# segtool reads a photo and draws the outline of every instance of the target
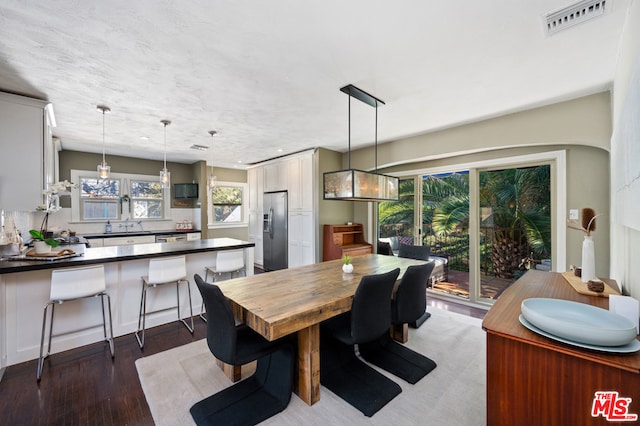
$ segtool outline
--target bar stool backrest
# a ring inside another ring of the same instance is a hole
[[[151,284],[159,284],[175,282],[179,280],[185,279],[187,275],[186,270],[186,261],[184,256],[179,256],[175,257],[159,258],[150,259],[149,265],[148,282]]]
[[[221,251],[217,252],[216,259],[216,263],[215,270],[217,273],[234,272],[240,269],[244,268],[244,255],[243,250],[233,250],[229,251]]]
[[[106,290],[104,267],[103,265],[92,266],[66,269],[57,269],[52,271],[51,282],[50,300],[55,301],[60,301],[69,300],[86,297],[102,293]]]

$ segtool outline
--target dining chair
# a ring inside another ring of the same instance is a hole
[[[232,279],[234,274],[241,274],[246,276],[245,262],[244,257],[244,250],[226,250],[215,252],[215,264],[205,268],[205,275],[204,282],[211,282],[207,279],[211,273],[212,278],[212,282],[217,282],[224,274],[228,274]],[[199,315],[203,321],[207,322],[207,318],[204,314],[204,301],[203,301]]]
[[[204,301],[209,317],[207,324],[207,344],[214,357],[225,363],[233,365],[242,365],[257,360],[256,370],[253,375],[198,402],[191,407],[190,412],[197,425],[230,424],[254,425],[261,422],[284,410],[288,406],[293,388],[295,359],[293,346],[287,337],[270,342],[244,324],[237,325],[229,302],[217,285],[205,282],[200,275],[195,274],[194,279]]]
[[[430,359],[393,340],[388,332],[378,339],[359,345],[360,354],[365,360],[403,379],[409,383],[414,384],[426,375],[436,367],[436,363]],[[406,331],[406,324],[415,320],[425,313],[426,301],[426,283],[436,263],[431,261],[424,264],[411,266],[407,268],[397,288],[391,303],[391,324],[404,326]]]
[[[404,244],[400,244],[399,249],[399,257],[408,258],[419,260],[430,261],[430,247],[425,245],[417,246]],[[431,315],[426,309],[426,288],[428,284],[426,280],[424,284],[425,288],[425,308],[419,317],[408,323],[413,328],[419,328]]]
[[[103,264],[84,267],[53,270],[51,276],[51,284],[49,301],[44,308],[39,356],[37,367],[37,382],[41,380],[44,361],[50,354],[53,331],[54,314],[56,305],[84,298],[100,297],[104,338],[109,344],[112,360],[115,355],[114,348],[112,318],[110,298],[106,291],[106,284]],[[51,306],[49,334],[47,353],[43,355],[48,306]],[[106,297],[109,322],[109,337],[107,337],[105,310],[105,299]]]
[[[369,417],[402,392],[400,386],[360,360],[356,355],[356,346],[376,340],[389,333],[391,322],[391,299],[393,288],[400,271],[398,267],[390,272],[362,277],[354,295],[350,311],[321,323],[321,384]]]
[[[138,325],[135,336],[141,349],[143,350],[146,325],[147,305],[147,293],[150,288],[170,284],[176,284],[177,310],[178,319],[192,335],[194,331],[192,304],[190,286],[187,276],[186,267],[186,260],[185,256],[175,256],[173,257],[154,258],[149,261],[148,275],[141,277],[142,281],[142,289]],[[180,311],[180,283],[186,283],[188,296],[190,315],[190,326],[182,317]]]

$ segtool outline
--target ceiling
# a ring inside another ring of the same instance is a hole
[[[157,1],[152,0],[74,1],[4,0],[0,3],[0,90],[45,99],[52,103],[57,123],[54,133],[61,141],[63,149],[102,153],[102,114],[95,106],[105,104],[113,111],[105,116],[106,155],[119,155],[162,160],[164,148],[163,118],[173,121],[166,129],[167,160],[190,163],[205,159],[211,166],[238,167],[316,146],[346,152],[348,144],[348,96],[338,89],[350,83],[386,102],[378,108],[378,143],[394,140],[607,90],[613,82],[619,42],[631,0],[608,0],[604,15],[547,37],[544,30],[545,15],[574,2],[570,0],[434,1],[333,0],[313,1],[279,0],[223,1],[219,0]],[[351,103],[351,149],[373,144],[375,135],[375,109],[354,99]],[[189,148],[193,143],[209,147],[205,152]],[[207,131],[215,129],[218,133],[212,138]]]

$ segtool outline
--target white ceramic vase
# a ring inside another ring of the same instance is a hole
[[[50,253],[51,249],[51,246],[49,245],[44,241],[34,241],[34,245],[35,253],[38,254],[45,254]]]
[[[354,268],[353,265],[354,264],[343,264],[342,268],[343,272],[348,273],[352,273]]]
[[[596,278],[595,269],[595,262],[594,243],[592,237],[585,235],[582,247],[582,257],[581,274],[581,278],[582,282],[587,282]]]

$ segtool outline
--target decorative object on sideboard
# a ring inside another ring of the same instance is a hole
[[[213,172],[213,166],[211,166],[210,174],[208,180],[208,186],[209,190],[212,190],[216,185],[216,179],[217,179]],[[217,135],[217,131],[213,130],[211,130],[208,132],[211,136],[213,141],[213,138],[216,133]],[[213,142],[212,143],[213,146]]]
[[[352,273],[354,269],[353,265],[351,262],[352,258],[348,255],[344,255],[342,259],[343,260],[342,271],[346,273]]]
[[[581,212],[582,218],[580,225],[577,220],[568,220],[568,228],[584,231],[585,235],[583,242],[582,249],[581,281],[588,282],[597,278],[595,272],[595,256],[594,243],[590,233],[596,230],[596,217],[598,216],[592,208],[583,208]]]
[[[323,177],[323,199],[328,200],[365,201],[398,201],[398,184],[400,180],[396,177],[377,173],[377,128],[378,106],[385,104],[381,100],[350,84],[339,89],[348,95],[348,169],[331,172],[324,172]],[[353,97],[375,108],[375,142],[374,147],[375,157],[374,172],[351,169],[351,97]]]
[[[167,151],[166,142],[166,127],[172,122],[168,120],[164,119],[160,121],[164,127],[164,166],[160,173],[160,181],[165,189],[166,188],[170,187],[170,173],[167,169],[166,164],[166,155]]]
[[[110,166],[107,164],[105,156],[105,113],[111,111],[109,107],[104,105],[98,105],[97,108],[98,110],[102,111],[102,157],[102,162],[97,167],[98,175],[100,180],[108,180],[110,175]]]

